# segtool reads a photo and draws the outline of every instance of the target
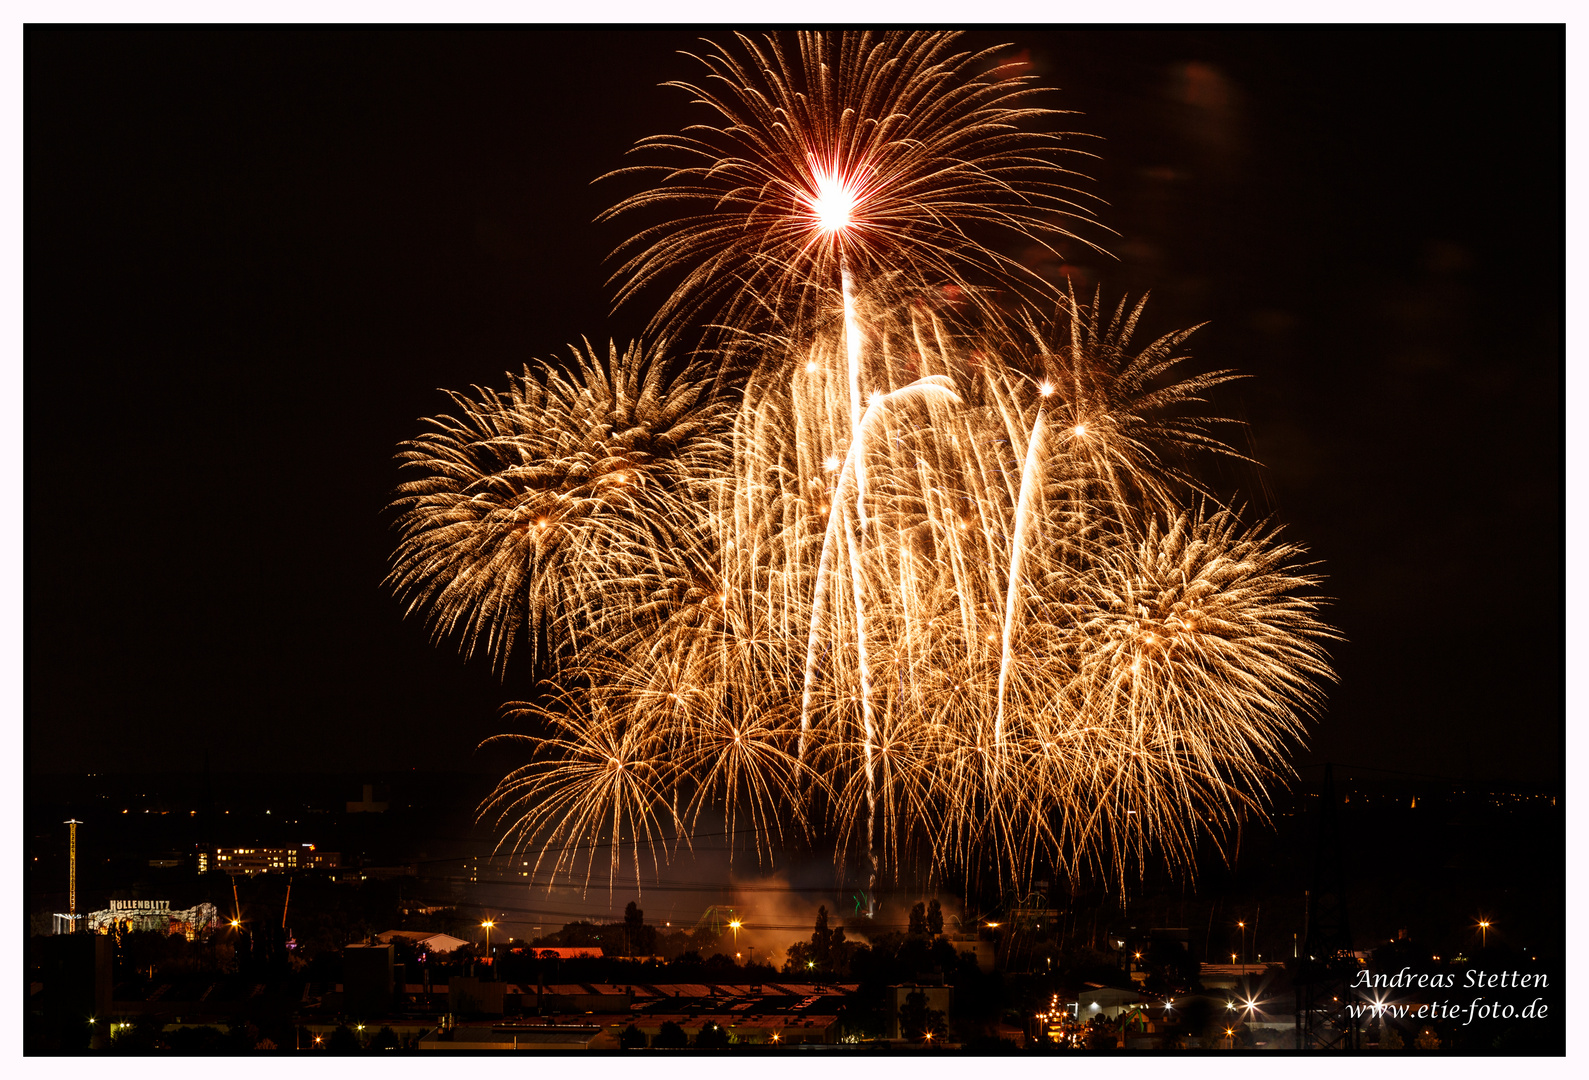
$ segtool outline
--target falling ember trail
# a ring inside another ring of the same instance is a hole
[[[826,594],[834,547],[833,540],[844,503],[841,498],[845,476],[852,474],[861,443],[859,432],[866,425],[864,420],[857,428],[843,466],[835,483],[813,594],[803,692],[800,735],[797,751],[798,760],[803,761],[810,723],[810,709],[815,678],[817,649],[820,626],[826,607]],[[867,418],[871,415],[873,406],[868,409]]]
[[[857,663],[861,686],[864,739],[864,764],[867,786],[867,848],[871,871],[868,892],[874,888],[879,864],[875,843],[876,786],[873,760],[875,729],[872,679],[867,649],[867,616],[864,583],[864,564],[866,541],[866,469],[860,379],[862,341],[855,309],[853,281],[847,255],[841,250],[840,269],[852,426],[853,473],[856,485],[856,528],[852,533],[846,520],[846,535],[849,547],[852,592],[856,619]],[[882,402],[880,397],[867,407],[865,417],[870,418]]]
[[[854,476],[857,485],[856,508],[864,538],[865,518],[865,466],[861,443],[862,417],[860,383],[861,338],[855,313],[853,280],[847,255],[840,249],[840,273],[845,341],[851,436],[844,469],[836,482],[813,593],[799,737],[797,745],[797,760],[803,763],[809,732],[811,700],[819,626],[825,603],[834,533],[841,501],[843,478],[846,472]],[[857,634],[864,640],[864,610],[861,602],[859,562],[852,557],[852,587],[857,614]],[[849,225],[847,209],[844,214],[822,217],[823,229],[838,232]],[[869,688],[863,687],[863,694],[867,694],[869,708]],[[813,207],[821,212],[820,202]],[[862,644],[862,662],[864,667],[864,648]]]
[[[1012,636],[1020,600],[1020,584],[1026,537],[1031,515],[1031,503],[1041,467],[1040,456],[1046,405],[1040,405],[1033,426],[1028,445],[1014,522],[1002,638],[1001,660],[994,731],[994,761],[996,766],[1002,751],[1005,697],[1012,656],[1011,649]],[[1045,383],[1041,392],[1045,398],[1051,393],[1051,387]]]
[[[840,263],[851,422],[852,428],[852,443],[858,443],[862,418],[861,405],[860,373],[862,341],[855,309],[853,283],[847,256],[841,254]],[[865,504],[865,462],[864,453],[856,455],[855,474],[857,487],[856,502],[857,519],[864,539],[866,521]]]

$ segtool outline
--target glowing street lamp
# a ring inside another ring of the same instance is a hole
[[[737,951],[737,934],[742,924],[739,919],[734,919],[729,924],[734,933],[734,940],[736,949]],[[736,951],[736,956],[738,955]]]
[[[1241,963],[1245,964],[1245,922],[1239,920],[1238,924],[1241,934],[1240,952]]]
[[[487,920],[483,921],[481,925],[485,930],[485,947],[487,955],[487,964],[489,965],[491,961],[491,954],[489,940],[491,930],[494,926],[494,921],[488,918]]]
[[[1487,930],[1491,923],[1486,920],[1481,920],[1478,924],[1481,930],[1481,947],[1487,947]]]

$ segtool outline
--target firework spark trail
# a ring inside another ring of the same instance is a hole
[[[976,283],[1020,276],[963,232],[966,223],[996,223],[1033,237],[1061,235],[1053,140],[1020,135],[1017,124],[1047,115],[1025,104],[1026,83],[975,74],[988,54],[950,54],[950,35],[801,36],[797,63],[775,40],[709,54],[714,92],[696,91],[719,122],[643,144],[695,159],[617,210],[677,199],[708,209],[636,237],[623,297],[673,268],[686,274],[657,325],[721,305],[710,367],[636,349],[528,371],[507,391],[453,397],[461,413],[405,447],[392,586],[442,634],[504,662],[515,642],[552,642],[534,656],[563,689],[513,714],[539,727],[533,762],[505,778],[487,805],[508,828],[504,841],[590,883],[602,847],[611,888],[621,845],[656,862],[710,811],[765,862],[792,841],[831,840],[838,860],[864,859],[871,885],[885,872],[980,875],[1018,883],[1044,871],[1125,877],[1154,851],[1187,868],[1202,837],[1216,842],[1263,810],[1333,677],[1323,643],[1332,638],[1303,549],[1218,500],[1191,472],[1195,454],[1238,455],[1213,435],[1222,420],[1199,407],[1232,372],[1182,376],[1184,330],[1133,346],[1142,307],[1060,296],[1055,318],[1001,312]]]
[[[845,478],[856,474],[858,456],[863,452],[865,421],[880,409],[875,401],[856,423],[844,464],[839,475],[837,486],[831,497],[828,519],[813,587],[800,726],[799,756],[803,761],[806,740],[809,731],[812,690],[816,675],[817,658],[820,629],[826,606],[826,594],[834,549],[833,540],[846,503],[840,496]],[[852,565],[859,564],[852,553]],[[856,587],[857,603],[860,591]]]
[[[1040,483],[1041,443],[1043,436],[1044,409],[1040,407],[1033,423],[1022,473],[1021,488],[1016,507],[1008,576],[1009,584],[1006,596],[994,733],[995,752],[1002,751],[1005,693],[1012,656],[1010,650],[1011,636],[1018,613],[1023,555],[1025,550],[1025,541],[1031,518],[1031,503],[1034,491]],[[1041,391],[1044,397],[1051,393],[1052,387],[1045,382]]]

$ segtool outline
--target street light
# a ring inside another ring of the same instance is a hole
[[[494,921],[489,918],[481,923],[486,932],[485,937],[485,947],[487,955],[486,961],[489,966],[491,960],[491,955],[489,941],[490,932],[494,925]]]
[[[1241,959],[1241,963],[1245,964],[1245,922],[1238,920],[1238,926],[1241,932],[1240,953]]]
[[[1481,930],[1481,947],[1487,947],[1487,930],[1490,925],[1489,921],[1485,920],[1481,920],[1478,924]]]
[[[739,919],[734,919],[729,924],[734,933],[734,940],[736,949],[737,951],[737,934],[742,924]]]

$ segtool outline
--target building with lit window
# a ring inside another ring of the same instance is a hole
[[[230,874],[250,876],[263,873],[335,868],[340,866],[340,854],[335,852],[318,852],[312,843],[295,847],[272,848],[268,847],[218,847],[213,857],[213,866]],[[205,853],[200,853],[199,869],[202,874],[211,867]]]

